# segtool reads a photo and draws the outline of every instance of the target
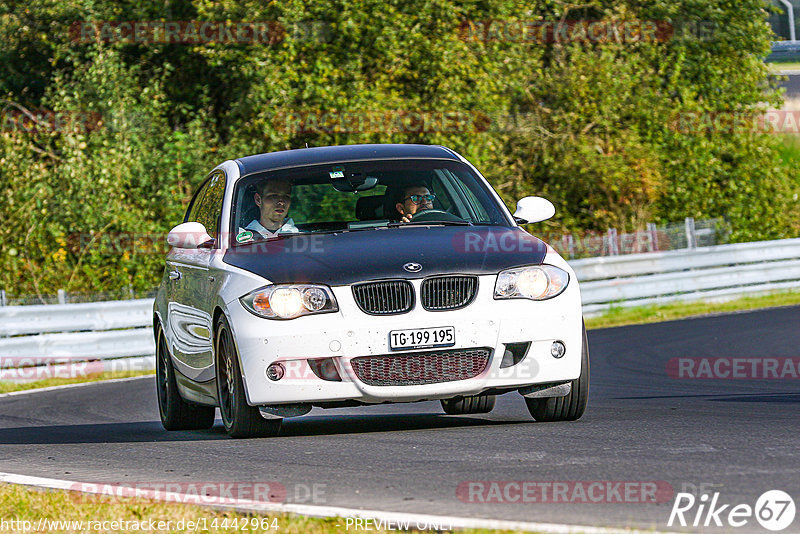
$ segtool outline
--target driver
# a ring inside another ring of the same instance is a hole
[[[417,212],[433,209],[433,202],[436,196],[423,184],[414,184],[406,187],[402,189],[395,206],[400,216],[400,222],[409,223],[411,219]]]
[[[259,218],[252,221],[243,229],[241,229],[236,241],[242,242],[251,240],[253,232],[265,239],[276,236],[280,233],[295,233],[299,232],[292,219],[287,217],[291,201],[292,184],[288,180],[278,179],[269,179],[261,182],[257,185],[254,200],[259,209]]]

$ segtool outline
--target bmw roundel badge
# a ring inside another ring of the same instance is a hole
[[[418,272],[422,270],[422,265],[418,263],[412,262],[408,262],[410,263],[406,263],[403,267],[406,271],[413,273],[414,273]]]

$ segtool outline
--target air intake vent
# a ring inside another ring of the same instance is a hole
[[[477,277],[471,276],[445,276],[425,279],[422,283],[421,290],[421,303],[424,309],[431,311],[451,310],[466,307],[474,298],[477,290],[478,282]]]
[[[351,360],[351,366],[359,380],[368,385],[375,386],[396,386],[429,384],[469,379],[477,376],[485,370],[488,364],[491,350],[487,348],[475,348],[473,349],[455,349],[440,351],[433,351],[417,353],[359,357]]]
[[[360,309],[366,313],[373,315],[382,315],[399,314],[407,312],[413,308],[414,296],[412,285],[406,281],[382,281],[359,284],[352,287],[355,300]]]

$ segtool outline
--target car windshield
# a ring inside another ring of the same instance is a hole
[[[283,235],[328,232],[338,232],[379,228],[397,228],[416,225],[496,225],[507,226],[511,223],[490,192],[470,167],[460,162],[440,160],[397,160],[393,161],[360,161],[292,168],[255,174],[241,179],[236,186],[232,216],[232,229],[236,245]]]

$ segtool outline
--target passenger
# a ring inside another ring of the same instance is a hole
[[[248,236],[248,231],[259,235],[265,239],[276,236],[280,233],[295,233],[299,232],[292,219],[287,217],[288,212],[291,205],[291,196],[292,186],[289,181],[281,179],[268,179],[259,183],[254,194],[254,200],[260,211],[260,217],[250,222],[245,228],[241,229],[237,237],[238,242],[251,241],[252,235]]]

